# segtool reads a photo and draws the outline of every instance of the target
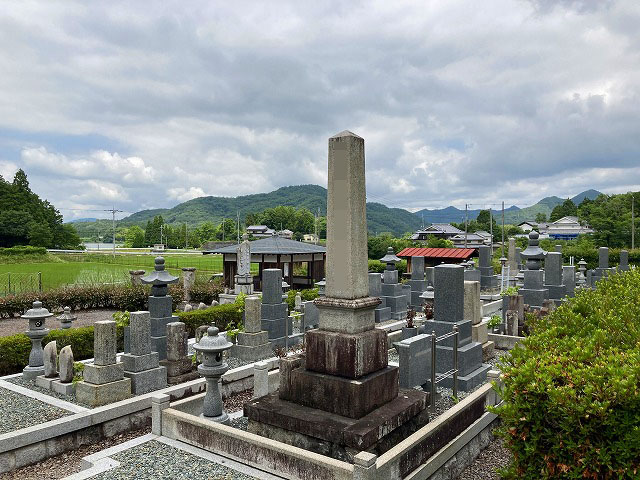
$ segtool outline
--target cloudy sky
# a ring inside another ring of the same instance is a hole
[[[93,211],[114,206],[127,212],[170,206],[201,195],[232,196],[269,191],[284,185],[312,183],[326,186],[327,137],[348,128],[365,138],[369,200],[411,209],[500,203],[526,206],[547,195],[570,196],[592,187],[611,194],[640,188],[640,1],[577,1],[525,0],[378,2],[232,2],[190,1],[90,2],[5,0],[0,19],[0,174],[9,180],[18,167],[26,170],[33,189],[59,207],[67,219],[108,215]]]

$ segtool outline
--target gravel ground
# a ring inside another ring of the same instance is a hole
[[[495,354],[493,358],[489,359],[487,363],[491,365],[493,369],[498,369],[499,371],[498,364],[499,362],[502,357],[506,355],[510,351],[506,350],[495,349]]]
[[[89,405],[83,404],[77,401],[75,394],[71,395],[66,395],[58,393],[48,389],[37,386],[35,382],[24,380],[23,377],[13,377],[15,378],[6,379],[7,382],[15,384],[52,397],[56,398],[81,406],[88,408],[92,408]]]
[[[223,465],[209,461],[159,442],[153,440],[112,456],[116,460],[122,463],[116,468],[93,477],[96,480],[103,480],[158,479],[162,478],[176,480],[190,480],[195,478],[229,480],[251,480],[256,478],[239,472]]]
[[[92,445],[83,446],[54,457],[49,458],[39,463],[27,466],[1,476],[2,480],[58,480],[77,472],[81,470],[81,461],[84,456],[90,455],[140,436],[150,433],[150,426],[145,428],[120,434]]]
[[[107,320],[112,320],[112,315],[116,310],[104,309],[97,309],[95,310],[86,310],[74,312],[78,317],[73,323],[73,327],[92,326],[96,321]],[[28,327],[28,322],[18,317],[9,319],[0,319],[0,336],[6,336],[25,332]],[[52,329],[60,329],[60,323],[54,316],[46,320],[46,327]]]
[[[239,411],[243,409],[243,405],[251,399],[253,395],[253,389],[250,389],[237,393],[223,400],[224,409],[228,413]]]
[[[511,459],[511,454],[509,450],[502,445],[502,439],[496,438],[490,443],[486,449],[482,451],[472,464],[464,470],[457,480],[498,480],[502,477],[495,470],[500,469],[507,467]]]
[[[235,418],[231,420],[231,426],[238,429],[242,430],[247,431],[248,427],[248,418],[243,416],[241,417]]]
[[[57,419],[72,414],[71,412],[52,406],[38,400],[30,398],[7,389],[0,387],[0,429],[0,435],[9,432]]]

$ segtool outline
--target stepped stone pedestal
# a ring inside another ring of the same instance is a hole
[[[391,314],[391,318],[395,320],[401,320],[406,318],[407,306],[407,297],[403,289],[403,285],[398,282],[398,272],[394,264],[400,260],[394,253],[391,247],[389,247],[387,255],[380,260],[387,265],[383,273],[383,282],[381,286],[381,298],[386,306],[390,308]]]
[[[116,334],[116,325],[114,321],[99,321],[94,324],[94,364],[86,365],[83,372],[83,380],[76,385],[76,397],[79,402],[87,404],[93,407],[104,405],[126,399],[131,396],[131,380],[124,377],[124,364],[116,362],[117,339]]]
[[[257,297],[247,297],[245,300],[245,318],[244,322],[245,328],[245,332],[238,333],[236,339],[236,345],[231,346],[230,355],[244,360],[253,362],[259,360],[264,359],[272,355],[273,351],[271,344],[268,339],[268,332],[261,329],[261,300]]]
[[[409,281],[411,292],[410,306],[416,310],[420,310],[422,306],[423,302],[422,298],[420,297],[427,287],[427,281],[425,280],[424,263],[424,256],[413,256],[411,259],[411,278]]]
[[[319,328],[305,334],[305,354],[285,358],[280,360],[280,386],[278,392],[245,403],[244,413],[249,419],[248,431],[350,462],[359,451],[366,450],[380,454],[428,422],[427,394],[414,390],[398,390],[398,367],[388,366],[387,331],[375,328],[375,310],[380,304],[379,298],[369,296],[369,277],[367,273],[366,201],[364,175],[364,140],[350,132],[344,132],[329,139],[329,163],[327,223],[327,275],[325,296],[314,301],[319,310]],[[400,288],[399,296],[406,300]]]
[[[261,330],[268,332],[268,338],[274,348],[278,346],[284,347],[286,343],[286,336],[292,334],[292,322],[288,315],[288,305],[282,301],[283,292],[282,287],[282,271],[278,268],[273,269],[264,269],[262,272],[262,290],[261,323]]]
[[[494,269],[492,264],[491,251],[491,247],[489,246],[483,245],[478,247],[479,257],[479,268],[481,277],[480,278],[481,286],[482,290],[495,288],[497,285],[497,278],[494,273]]]
[[[566,287],[563,283],[562,272],[562,254],[559,252],[548,252],[545,261],[545,283],[544,288],[548,290],[549,294],[548,298],[554,300],[558,306],[560,304],[566,295]]]
[[[527,270],[523,271],[524,279],[523,281],[524,287],[519,290],[519,294],[523,296],[524,303],[528,305],[532,308],[538,309],[542,308],[544,301],[549,298],[549,293],[548,289],[544,288],[544,272],[540,270],[541,266],[541,261],[545,258],[546,252],[539,247],[539,234],[535,231],[530,231],[528,246],[521,254],[521,258],[525,259]]]
[[[130,317],[130,327],[131,345],[130,352],[122,355],[121,360],[124,367],[124,375],[131,380],[131,389],[132,393],[137,395],[160,389],[167,386],[167,372],[165,367],[159,366],[158,353],[151,351],[151,321],[149,311],[142,311],[140,312],[131,312]]]

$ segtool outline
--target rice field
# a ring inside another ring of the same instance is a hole
[[[75,285],[124,283],[129,282],[129,270],[150,270],[154,268],[155,255],[135,254],[119,254],[115,256],[102,254],[85,253],[83,254],[67,254],[48,256],[46,261],[41,262],[33,261],[29,263],[0,263],[0,295],[30,291],[47,290],[64,286]],[[198,278],[209,279],[213,274],[222,272],[222,255],[190,255],[165,255],[165,268],[175,275],[179,275],[182,267],[195,267]]]

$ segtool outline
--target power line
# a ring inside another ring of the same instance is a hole
[[[115,214],[123,212],[122,210],[115,209],[115,207],[112,207],[112,209],[102,210],[105,212],[111,212],[112,214],[113,235],[113,255],[115,258],[115,239],[116,231]]]

